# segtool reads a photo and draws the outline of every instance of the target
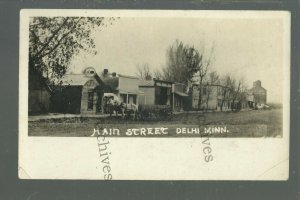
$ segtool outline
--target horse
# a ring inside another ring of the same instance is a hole
[[[133,119],[135,119],[138,111],[138,106],[134,104],[130,103],[131,104],[127,104],[117,99],[114,99],[110,98],[107,103],[110,107],[110,115],[111,117],[114,110],[116,112],[116,116],[118,116],[118,112],[121,112],[123,120],[125,117],[125,113],[129,115],[132,114],[133,114]]]

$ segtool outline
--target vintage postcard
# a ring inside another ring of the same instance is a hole
[[[171,10],[57,10],[25,9],[20,12],[19,135],[19,179],[85,179],[108,180],[285,180],[289,179],[290,91],[290,13],[285,11],[225,11]]]

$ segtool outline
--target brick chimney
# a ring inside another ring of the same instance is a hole
[[[103,75],[106,75],[104,76],[108,75],[108,69],[104,69],[103,71]]]

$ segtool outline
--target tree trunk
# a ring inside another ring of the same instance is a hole
[[[226,100],[224,100],[226,96],[227,92],[225,90],[223,93],[223,98],[221,102],[221,109],[220,107],[221,113],[223,111],[224,101]]]
[[[223,99],[221,102],[221,104],[220,108],[221,112],[223,111],[223,107],[224,101]]]
[[[206,112],[208,109],[208,104],[210,95],[210,91],[209,90],[207,94],[206,105]]]
[[[202,86],[200,86],[199,93],[198,107],[199,111],[201,109],[202,99]]]
[[[235,103],[237,96],[236,98],[236,94],[232,100],[231,110],[234,111],[235,107]]]

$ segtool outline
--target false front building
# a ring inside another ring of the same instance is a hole
[[[184,85],[179,83],[175,83],[168,81],[154,79],[152,80],[140,80],[139,83],[139,88],[143,93],[140,95],[139,100],[139,104],[144,105],[168,105],[172,106],[174,112],[175,111],[182,111],[185,107],[186,99],[188,96],[185,92],[185,87]]]
[[[140,80],[138,85],[140,90],[144,93],[140,95],[139,100],[139,104],[158,105],[172,105],[172,88],[173,82],[166,81],[153,79],[154,80]]]

